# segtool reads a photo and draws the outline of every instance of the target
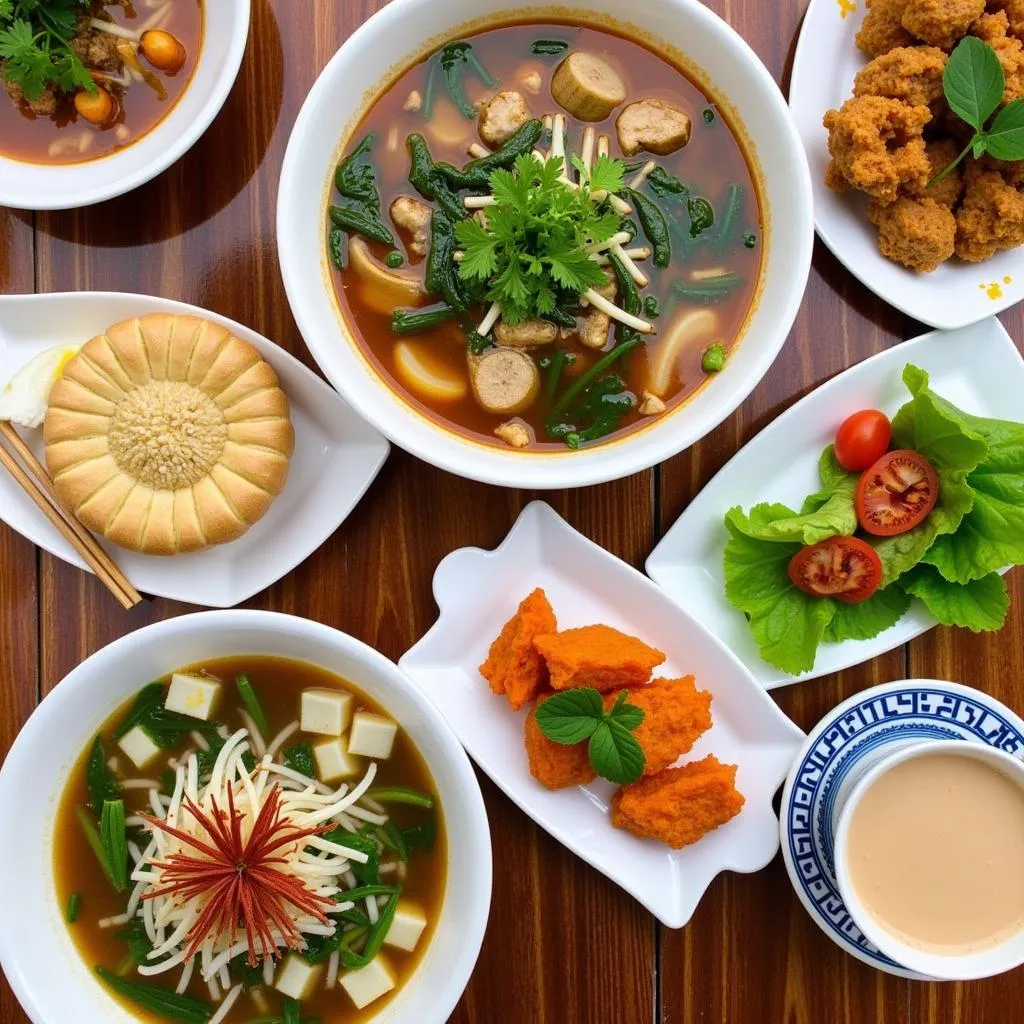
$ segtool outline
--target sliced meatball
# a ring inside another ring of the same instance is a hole
[[[525,425],[517,421],[509,421],[499,425],[494,431],[495,435],[511,447],[519,449],[527,447],[530,442],[530,435]]]
[[[530,117],[530,110],[522,94],[511,89],[499,92],[481,107],[479,117],[479,133],[483,142],[493,148],[497,148],[513,136]]]
[[[558,332],[557,326],[539,317],[522,321],[515,325],[510,325],[502,321],[497,324],[494,330],[495,338],[499,344],[520,348],[529,348],[549,344],[556,339]]]
[[[56,89],[52,86],[45,88],[38,98],[29,101],[20,85],[9,81],[3,81],[4,86],[12,101],[18,106],[25,106],[35,115],[41,117],[50,117],[57,112],[59,104],[59,95]],[[2,62],[0,62],[0,69],[2,69]]]
[[[554,100],[572,115],[584,121],[594,122],[606,119],[615,108],[625,101],[627,93],[625,83],[616,70],[604,59],[588,52],[574,50],[560,63],[552,79],[551,89]]]
[[[534,360],[522,350],[511,348],[496,348],[478,357],[470,357],[470,371],[473,393],[479,405],[487,412],[511,416],[521,413],[535,401],[540,389],[540,374]]]
[[[926,273],[932,271],[953,254],[956,232],[956,221],[950,209],[929,198],[914,198],[902,197],[889,205],[873,200],[869,201],[867,211],[869,220],[878,227],[878,247],[884,256],[913,270]]]
[[[985,0],[906,0],[902,10],[901,25],[915,37],[934,46],[949,50],[966,34],[969,28],[985,11]]]
[[[88,69],[119,72],[123,65],[123,60],[117,49],[118,37],[106,32],[90,29],[88,19],[81,19],[78,25],[78,34],[71,42],[71,47]]]
[[[691,132],[691,119],[683,110],[660,99],[647,99],[629,104],[621,113],[616,122],[616,130],[621,150],[627,156],[633,156],[643,150],[659,155],[667,155],[677,151],[688,143]]]
[[[422,256],[426,255],[429,246],[430,226],[432,211],[431,207],[419,199],[405,195],[399,195],[390,204],[390,216],[397,226],[411,238],[410,248],[416,253]]]

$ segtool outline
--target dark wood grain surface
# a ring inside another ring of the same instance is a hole
[[[490,927],[475,974],[453,1020],[461,1024],[896,1024],[1002,1024],[1023,1019],[1024,972],[971,984],[927,984],[888,977],[841,953],[806,915],[789,886],[780,857],[756,876],[719,876],[685,930],[667,930],[608,880],[571,855],[482,779],[497,853]],[[0,210],[0,293],[114,288],[190,301],[248,324],[311,364],[288,309],[276,261],[274,219],[278,174],[291,125],[310,86],[332,53],[385,0],[255,0],[250,44],[238,83],[221,115],[194,149],[160,178],[130,195],[84,211],[36,215]],[[395,659],[422,635],[436,615],[429,583],[438,560],[457,546],[495,546],[532,495],[461,481],[396,450],[351,519],[302,566],[248,604],[308,616],[347,631]],[[819,245],[801,314],[779,360],[741,409],[701,443],[658,469],[613,484],[545,496],[573,525],[636,567],[689,501],[736,449],[799,397],[838,371],[921,330],[865,291]],[[38,699],[84,657],[138,626],[191,609],[158,600],[123,614],[93,579],[42,552],[0,524],[0,754],[5,752]],[[1024,704],[1024,575],[1011,578],[1012,622],[1000,634],[981,637],[941,629],[857,669],[775,692],[784,711],[807,730],[834,704],[867,685],[912,676],[963,680],[1020,709]],[[805,0],[714,0],[711,5],[745,37],[784,88]],[[24,1024],[27,1020],[0,977],[0,1024]],[[1022,314],[1016,309],[1002,318],[1015,339],[1024,336]]]

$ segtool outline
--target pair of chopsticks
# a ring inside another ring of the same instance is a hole
[[[142,598],[121,570],[88,530],[69,512],[61,505],[46,470],[22,439],[10,422],[0,420],[0,435],[13,452],[0,442],[0,466],[6,469],[23,490],[86,562],[100,580],[126,610],[140,603]],[[20,464],[14,453],[21,459]]]

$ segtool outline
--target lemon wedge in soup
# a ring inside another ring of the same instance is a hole
[[[0,421],[8,421],[24,427],[38,428],[45,418],[50,390],[63,371],[68,362],[77,354],[80,346],[58,346],[40,353],[17,372],[0,392]]]

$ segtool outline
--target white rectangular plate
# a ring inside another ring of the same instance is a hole
[[[675,605],[646,578],[575,531],[544,502],[534,502],[525,509],[501,546],[491,553],[470,547],[453,552],[440,563],[434,577],[434,593],[441,613],[437,623],[398,663],[435,702],[475,761],[510,798],[559,841],[632,894],[667,926],[683,927],[711,880],[722,870],[749,872],[765,867],[778,849],[779,835],[772,800],[804,737],[723,645],[695,619]],[[612,826],[608,809],[614,786],[601,780],[586,787],[549,791],[530,776],[523,740],[525,712],[513,713],[504,698],[495,697],[478,671],[490,645],[523,597],[540,585],[546,591],[562,629],[602,622],[636,635],[669,654],[656,673],[670,678],[695,673],[698,686],[712,691],[713,726],[683,760],[696,760],[713,752],[722,762],[738,764],[737,786],[747,799],[740,815],[691,846],[677,852],[654,840],[641,840]]]
[[[143,295],[96,292],[0,297],[0,382],[5,382],[40,351],[58,345],[81,344],[121,320],[156,312],[201,316],[221,325],[255,347],[274,369],[289,400],[295,433],[295,449],[285,487],[262,519],[235,542],[169,558],[127,551],[101,541],[141,593],[207,606],[231,607],[271,585],[301,563],[340,526],[376,476],[390,451],[386,440],[358,417],[335,391],[283,349],[253,331],[222,316],[182,303]],[[86,568],[78,555],[7,474],[0,472],[0,518],[32,542],[72,564]],[[41,458],[41,432],[21,431]]]
[[[839,374],[792,406],[746,445],[713,478],[676,521],[645,563],[647,572],[667,594],[720,638],[766,689],[810,679],[859,664],[903,644],[937,624],[918,600],[897,624],[870,640],[820,644],[813,671],[796,678],[762,661],[744,616],[725,598],[722,559],[727,533],[722,518],[730,507],[777,501],[796,507],[820,486],[817,467],[822,450],[833,441],[836,430],[845,417],[862,408],[878,408],[892,416],[910,397],[900,377],[908,362],[927,370],[935,391],[967,412],[992,417],[1020,420],[1024,411],[1024,362],[998,320],[991,318],[957,331],[929,333],[880,353]]]

